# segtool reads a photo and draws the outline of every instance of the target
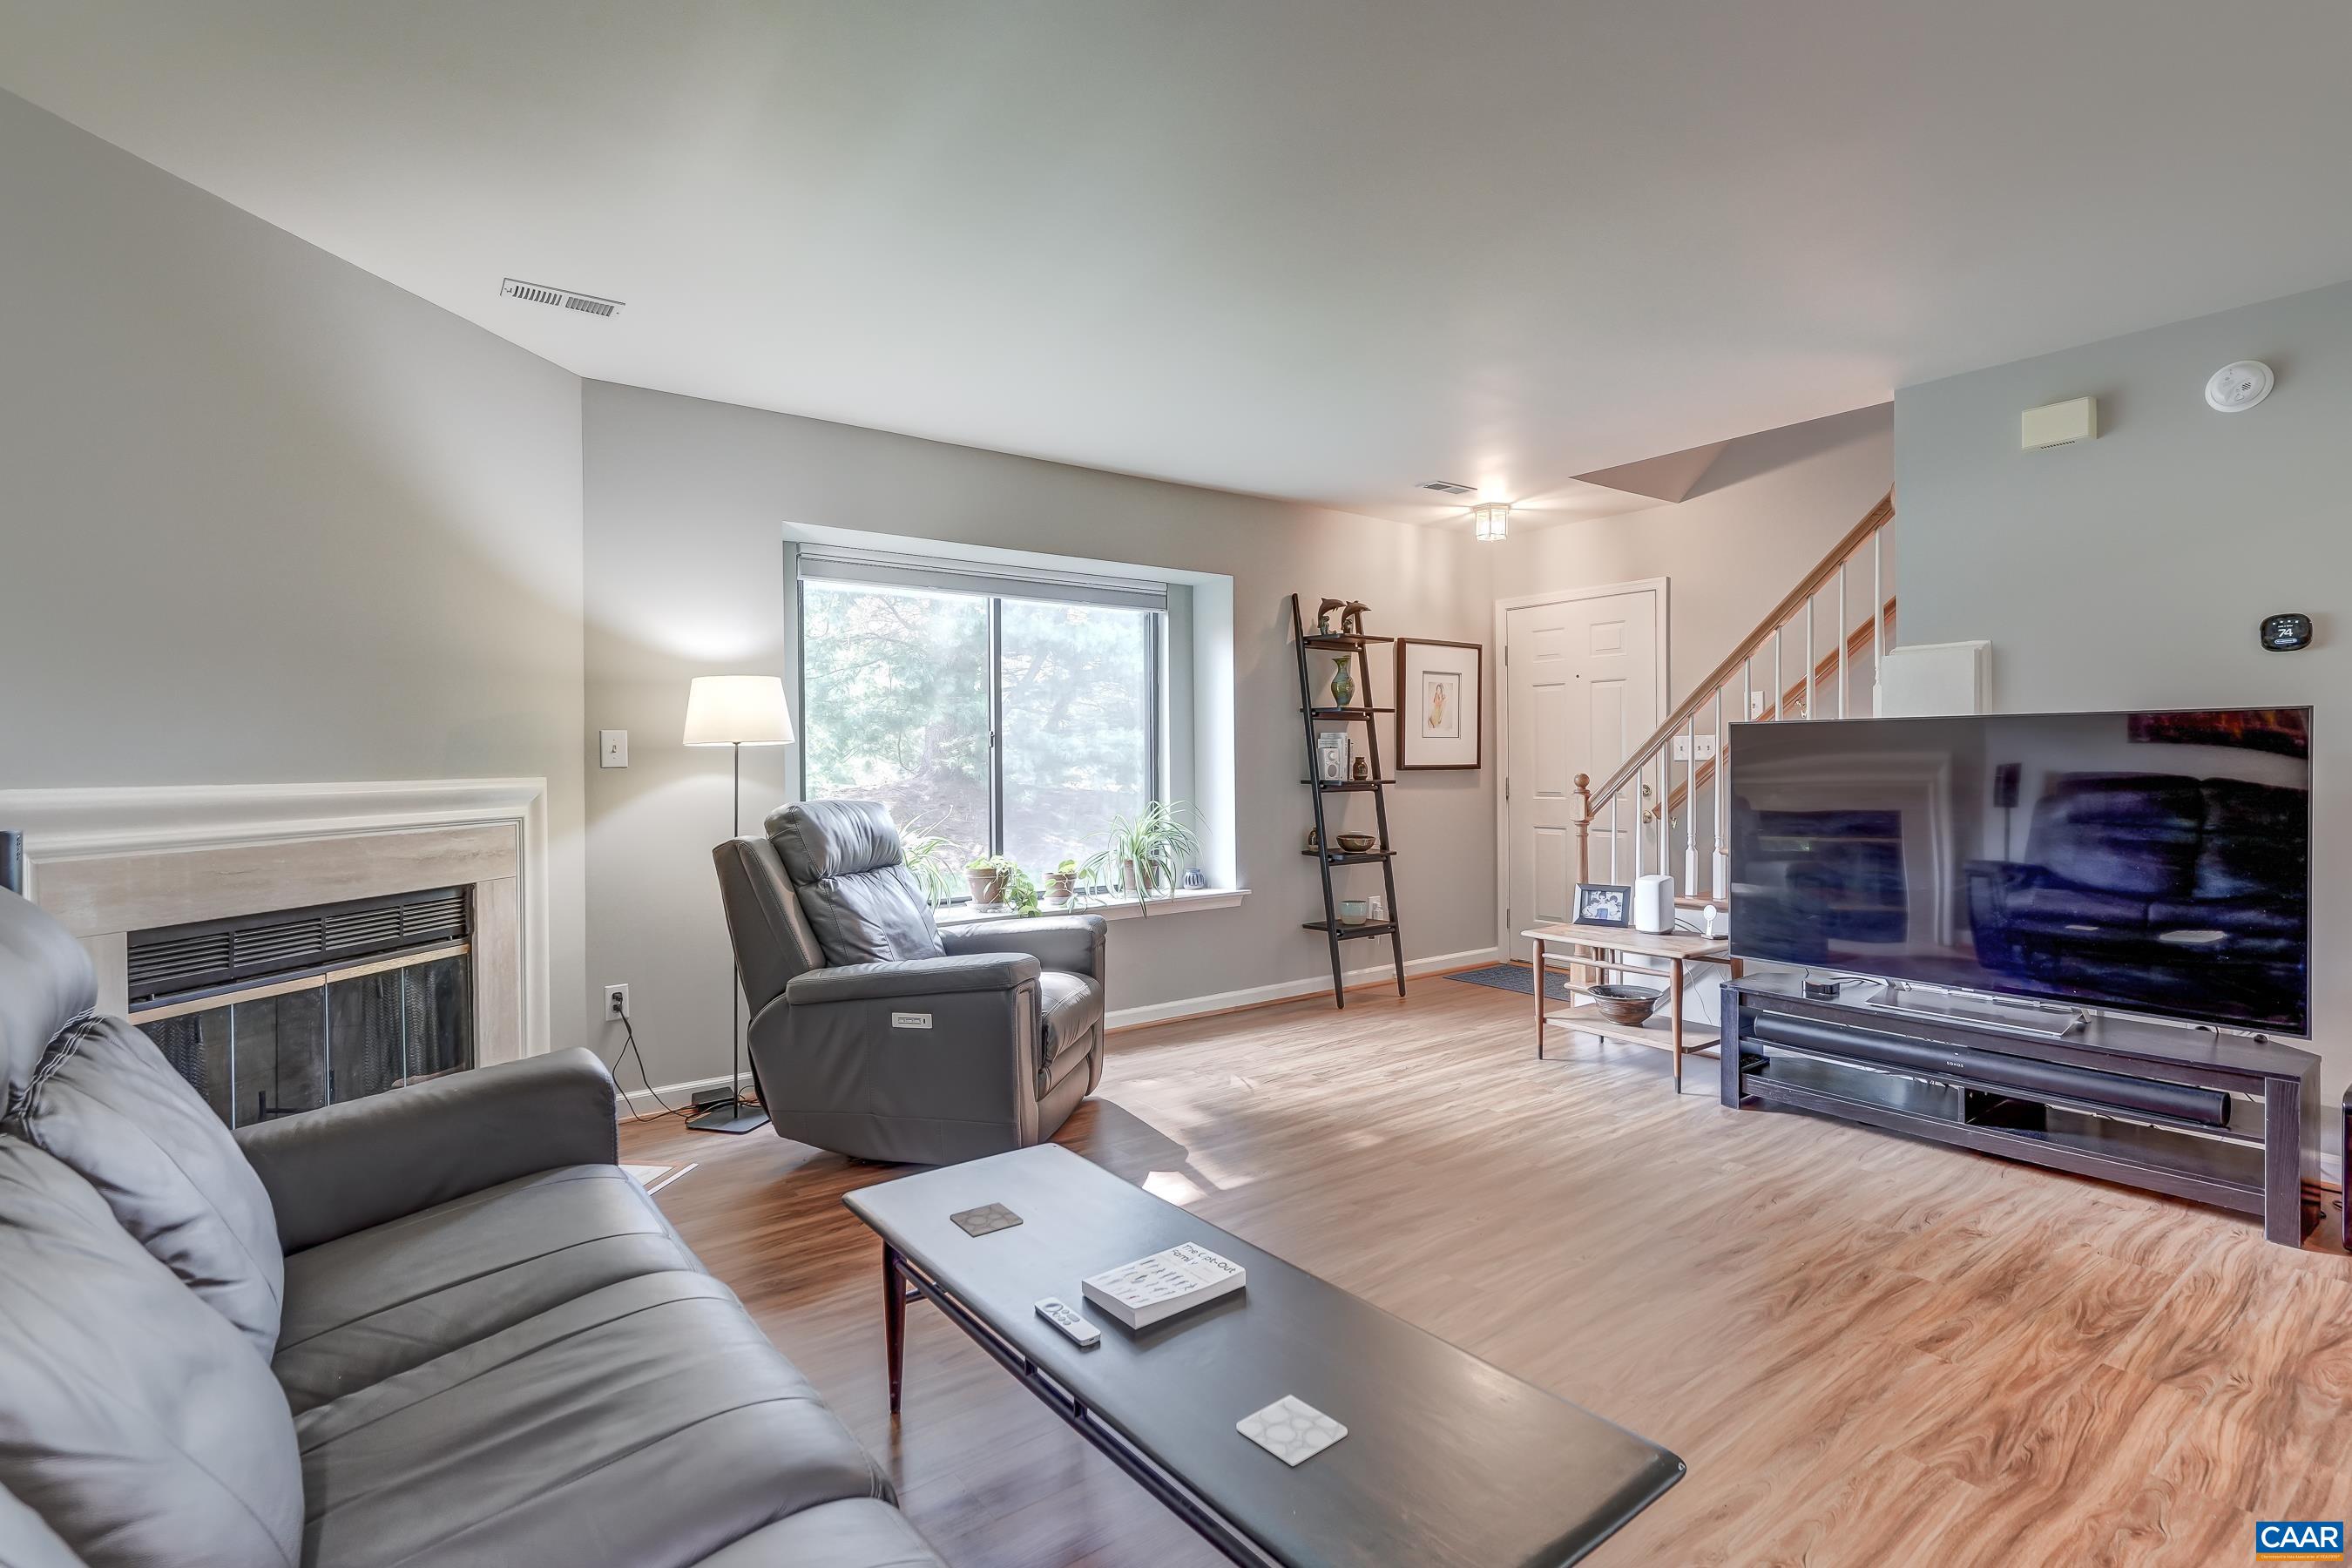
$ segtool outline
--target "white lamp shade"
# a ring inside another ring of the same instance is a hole
[[[795,739],[782,679],[778,676],[740,675],[697,677],[691,680],[683,743],[691,746],[785,744]]]

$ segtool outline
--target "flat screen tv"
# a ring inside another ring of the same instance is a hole
[[[2299,1036],[2308,1034],[2310,710],[2278,708],[1735,723],[1727,744],[1733,952],[1736,956]]]

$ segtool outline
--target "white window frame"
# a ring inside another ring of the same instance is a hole
[[[1003,721],[1003,608],[1005,600],[1107,605],[1146,612],[1148,703],[1145,767],[1149,802],[1169,800],[1169,592],[1166,584],[828,546],[802,545],[794,552],[795,705],[811,733],[817,723],[808,705],[806,689],[807,584],[812,579],[879,589],[958,595],[986,599],[988,623],[988,855],[1004,854],[1005,785]],[[1108,890],[1095,886],[1083,890],[1097,895]],[[969,901],[956,897],[947,907]]]

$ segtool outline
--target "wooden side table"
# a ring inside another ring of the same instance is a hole
[[[1727,939],[1676,933],[1652,934],[1623,928],[1560,923],[1534,927],[1521,933],[1532,945],[1538,1056],[1543,1058],[1547,1029],[1557,1026],[1622,1043],[1644,1045],[1672,1052],[1675,1093],[1681,1093],[1684,1056],[1717,1045],[1719,1031],[1703,1027],[1685,1029],[1683,999],[1685,963],[1700,961],[1725,962],[1735,980],[1742,974],[1741,962],[1729,958]],[[1631,970],[1627,972],[1666,983],[1666,1017],[1653,1015],[1638,1027],[1612,1023],[1590,1001],[1556,1009],[1547,1006],[1548,960],[1555,947],[1563,951],[1571,994],[1589,994],[1591,986],[1580,977],[1590,973],[1600,984],[1611,970],[1627,967],[1612,961],[1633,955],[1666,961],[1667,971]]]

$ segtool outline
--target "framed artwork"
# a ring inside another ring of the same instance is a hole
[[[1481,644],[1400,637],[1397,642],[1398,765],[1402,769],[1477,769],[1483,765],[1483,648]]]
[[[1631,886],[1580,883],[1574,887],[1573,918],[1574,923],[1623,928],[1631,924]]]

